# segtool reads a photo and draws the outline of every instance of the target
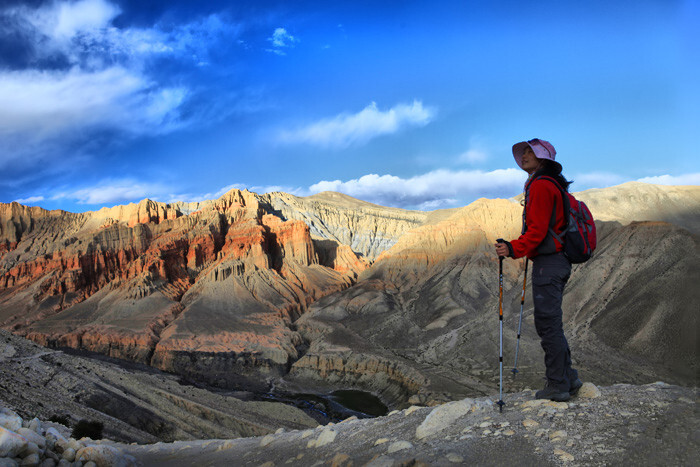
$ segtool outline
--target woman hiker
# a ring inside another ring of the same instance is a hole
[[[570,350],[563,331],[561,303],[564,289],[571,273],[571,264],[562,251],[564,246],[549,232],[550,226],[558,234],[562,232],[566,224],[561,191],[549,180],[537,178],[541,176],[551,176],[566,192],[571,182],[562,177],[562,167],[555,159],[556,151],[549,142],[537,138],[515,144],[512,149],[515,160],[519,167],[529,174],[525,187],[525,205],[523,219],[523,234],[518,238],[509,242],[495,244],[497,254],[504,257],[519,258],[526,256],[533,262],[532,281],[535,326],[545,353],[546,383],[544,388],[536,393],[536,399],[547,399],[555,401],[568,401],[571,395],[575,395],[583,384],[579,378],[576,370],[571,367]]]

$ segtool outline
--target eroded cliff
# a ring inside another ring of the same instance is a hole
[[[89,350],[154,365],[159,368],[201,378],[215,384],[244,383],[250,373],[259,384],[259,373],[279,376],[296,357],[303,340],[290,325],[314,300],[350,286],[367,264],[344,245],[321,245],[319,255],[308,226],[299,220],[284,220],[263,208],[257,195],[246,191],[233,190],[217,200],[199,205],[170,205],[149,201],[82,214],[27,208],[14,203],[2,206],[0,241],[4,246],[0,260],[0,326],[49,346],[64,346]]]

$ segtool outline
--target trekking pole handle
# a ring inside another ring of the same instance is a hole
[[[504,244],[508,243],[502,238],[500,238],[495,241],[498,243]],[[501,262],[503,261],[504,257],[499,255],[499,258]]]

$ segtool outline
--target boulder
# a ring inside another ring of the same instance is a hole
[[[35,467],[40,465],[41,461],[40,457],[38,453],[33,453],[26,457],[21,461],[20,466]]]
[[[413,448],[413,446],[410,442],[406,441],[396,441],[390,445],[387,452],[390,454],[392,454],[396,452]]]
[[[49,427],[46,431],[44,436],[47,441],[47,444],[51,444],[56,445],[60,444],[67,443],[67,441],[63,435],[54,427]]]
[[[16,432],[22,427],[22,418],[18,416],[15,412],[5,408],[0,408],[0,427],[4,427],[11,431]]]
[[[134,463],[132,459],[122,453],[119,449],[106,445],[93,445],[80,449],[76,454],[76,460],[82,462],[84,466],[89,462],[94,462],[99,467],[128,467],[134,465]]]
[[[39,447],[36,443],[32,442],[28,442],[24,450],[20,453],[20,457],[26,457],[32,454],[40,454],[41,451]]]
[[[592,399],[600,397],[602,394],[598,388],[592,383],[586,382],[580,389],[578,393],[578,397],[586,399]]]
[[[35,432],[40,434],[41,432],[41,428],[42,428],[40,420],[37,418],[33,418],[29,423],[29,429],[30,429]]]
[[[275,439],[276,438],[272,435],[268,435],[264,437],[263,437],[260,443],[260,446],[263,447],[267,446],[272,443]]]
[[[435,408],[416,429],[416,438],[421,439],[437,434],[447,428],[457,420],[471,412],[482,411],[493,405],[491,401],[477,401],[467,398],[462,400],[441,405]]]
[[[34,443],[42,450],[46,448],[46,442],[45,438],[33,430],[29,428],[20,428],[16,433],[27,439],[29,442]]]
[[[0,427],[0,458],[4,457],[8,457],[12,458],[17,456],[26,449],[29,443],[27,439],[16,433],[3,427]]]
[[[73,462],[74,461],[76,457],[76,453],[75,449],[71,448],[68,448],[64,450],[62,454],[62,458],[69,462]]]
[[[0,457],[0,467],[18,467],[19,464],[14,460],[10,458]]]
[[[324,446],[333,442],[337,435],[337,431],[327,428],[321,432],[321,434],[318,439],[310,441],[307,446],[310,447],[316,447],[316,448]]]

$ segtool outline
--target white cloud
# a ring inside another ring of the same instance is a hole
[[[59,1],[47,3],[37,9],[26,6],[15,7],[5,10],[5,15],[21,20],[32,27],[24,33],[39,34],[48,38],[51,42],[43,44],[53,51],[59,43],[64,45],[76,36],[95,30],[106,29],[121,12],[118,6],[103,0],[82,0],[74,2]]]
[[[267,39],[272,43],[275,48],[281,48],[292,47],[295,43],[299,42],[298,38],[288,33],[285,28],[276,28],[271,37]]]
[[[114,67],[96,72],[88,72],[75,68],[66,72],[60,71],[13,71],[0,74],[0,124],[4,133],[39,131],[45,136],[52,136],[56,133],[79,127],[101,126],[124,129],[140,132],[145,131],[151,132],[159,130],[168,120],[172,124],[176,117],[173,113],[186,97],[186,90],[181,88],[158,88],[144,77],[120,67]]]
[[[111,23],[122,12],[118,6],[103,0],[83,0],[76,2],[54,2],[35,9],[26,6],[13,8],[0,13],[9,18],[13,18],[13,25],[21,29],[17,32],[31,41],[37,60],[62,55],[73,66],[78,65],[87,69],[98,69],[110,66],[116,62],[122,65],[137,68],[142,66],[144,61],[153,57],[166,54],[190,61],[196,64],[207,63],[208,51],[218,39],[232,40],[238,36],[241,30],[240,25],[229,23],[223,20],[220,15],[214,14],[183,24],[157,24],[150,28],[117,28]]]
[[[106,179],[94,186],[82,188],[77,190],[60,192],[52,196],[53,200],[65,199],[74,200],[79,204],[100,205],[104,204],[115,203],[139,201],[145,198],[154,199],[166,195],[171,189],[161,184],[142,182],[132,179]]]
[[[130,136],[166,133],[214,116],[203,103],[183,117],[183,107],[194,95],[185,84],[165,85],[159,81],[152,67],[146,66],[155,58],[164,56],[200,67],[208,64],[208,51],[222,38],[230,39],[239,33],[239,26],[225,22],[219,15],[212,15],[184,24],[156,25],[150,28],[116,28],[112,22],[121,12],[117,5],[106,0],[81,0],[76,2],[54,1],[38,7],[22,6],[0,9],[0,19],[4,26],[12,29],[14,37],[21,38],[23,49],[32,68],[0,70],[0,144],[4,149],[0,155],[0,169],[11,163],[31,164],[45,159],[55,152],[56,147],[72,147],[71,152],[79,152],[81,144],[94,139],[89,132],[103,130],[120,132]]]
[[[286,143],[307,143],[328,148],[343,148],[355,144],[361,144],[381,135],[395,133],[408,126],[425,126],[431,121],[436,113],[434,109],[424,107],[421,101],[415,101],[411,104],[399,104],[388,110],[384,111],[379,110],[376,103],[372,103],[359,112],[354,114],[344,113],[332,118],[323,120],[292,131],[282,131],[279,135],[279,140]]]
[[[433,209],[439,207],[446,207],[479,197],[511,197],[521,191],[526,178],[525,172],[511,168],[489,171],[473,170],[453,171],[442,169],[408,178],[403,178],[391,175],[368,174],[356,179],[345,181],[338,180],[330,181],[322,181],[313,185],[308,189],[312,193],[327,191],[335,191],[344,193],[354,197],[382,205],[409,208]]]
[[[121,13],[119,7],[103,0],[83,0],[73,3],[58,3],[53,6],[58,10],[54,17],[57,20],[52,32],[54,36],[72,37],[82,30],[97,29],[107,27],[115,17]]]
[[[32,204],[43,201],[46,199],[42,196],[31,196],[31,197],[20,199],[18,199],[14,200],[18,203],[27,205]]]
[[[425,211],[429,211],[446,208],[450,208],[455,206],[459,203],[459,199],[447,198],[446,199],[442,199],[427,201],[420,204],[416,206],[417,210]]]
[[[675,176],[669,175],[667,174],[658,176],[646,177],[636,180],[639,182],[664,185],[700,185],[700,173],[692,173]]]

